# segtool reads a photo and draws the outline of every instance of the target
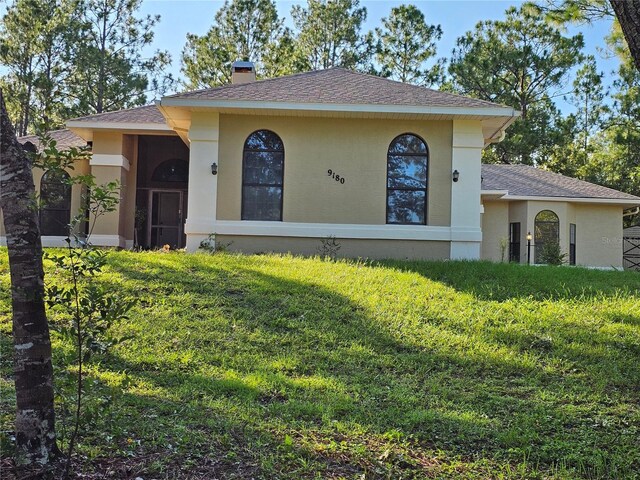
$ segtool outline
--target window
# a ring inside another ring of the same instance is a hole
[[[41,235],[58,236],[67,236],[70,221],[71,199],[71,187],[69,175],[63,171],[58,171],[50,170],[45,173],[41,179],[40,192],[40,197],[42,205],[40,212],[40,227]]]
[[[510,223],[509,240],[509,261],[511,262],[520,263],[521,243],[521,222],[516,222],[514,223]]]
[[[166,160],[156,167],[152,175],[151,181],[174,183],[188,183],[188,179],[189,165],[188,161],[181,159],[173,159],[171,160]]]
[[[570,239],[569,262],[570,265],[576,265],[576,224],[570,224]]]
[[[426,209],[428,170],[428,151],[426,143],[420,138],[412,134],[404,134],[395,138],[390,144],[387,157],[387,224],[426,224]]]
[[[559,220],[557,215],[553,211],[547,210],[543,210],[536,215],[535,222],[535,263],[541,263],[540,259],[546,244],[553,243],[559,243]]]
[[[269,130],[260,130],[251,134],[247,139],[244,146],[243,157],[242,213],[240,218],[248,220],[282,221],[284,153],[283,143],[279,136]]]

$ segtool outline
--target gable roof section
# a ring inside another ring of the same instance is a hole
[[[640,198],[626,193],[545,170],[525,165],[508,165],[486,164],[482,166],[482,192],[501,191],[506,193],[502,199],[518,199],[522,197],[552,197],[573,199],[610,200],[620,200],[624,203],[640,204]]]
[[[73,132],[67,129],[62,129],[49,132],[51,138],[56,141],[56,147],[60,150],[65,150],[74,147],[82,147],[87,145],[87,142]],[[40,138],[36,135],[27,135],[29,136],[18,137],[17,141],[23,145],[30,141],[36,148],[40,149]]]
[[[72,119],[66,122],[66,126],[75,133],[88,141],[92,141],[94,131],[114,131],[126,133],[151,134],[173,135],[176,133],[166,124],[166,120],[156,105],[148,105],[146,106],[138,107],[110,112],[106,112]]]
[[[121,123],[159,124],[164,125],[165,121],[164,117],[155,105],[148,105],[134,108],[96,114],[71,119],[67,122],[90,122]]]
[[[474,108],[502,108],[514,110],[509,107],[486,101],[462,96],[395,81],[376,76],[356,72],[342,68],[331,68],[241,84],[235,84],[172,95],[163,98],[162,105],[167,100],[207,100],[298,103],[305,104],[375,105],[420,106]]]

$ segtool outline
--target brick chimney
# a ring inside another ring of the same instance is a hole
[[[250,83],[256,81],[255,67],[253,62],[243,61],[235,61],[232,65],[232,84],[241,84]]]

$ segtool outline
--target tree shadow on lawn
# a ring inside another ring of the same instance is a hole
[[[371,263],[372,265],[416,273],[428,279],[448,285],[457,291],[470,293],[480,300],[505,301],[512,299],[559,300],[577,300],[625,295],[630,295],[640,298],[640,276],[635,272],[606,271],[579,267],[530,266],[482,261],[460,261],[426,262],[384,260]]]
[[[425,323],[404,332],[380,321],[367,308],[325,286],[266,273],[239,261],[232,270],[194,259],[183,268],[165,260],[138,268],[112,258],[111,267],[125,278],[148,282],[151,269],[156,281],[128,293],[141,295],[144,307],[139,309],[129,330],[136,333],[139,350],[128,352],[123,347],[105,364],[115,371],[126,370],[135,384],[148,385],[152,395],[130,393],[121,400],[125,406],[143,401],[145,411],[160,412],[148,419],[144,435],[156,432],[168,444],[178,431],[201,428],[215,436],[234,438],[234,430],[245,432],[238,448],[255,457],[262,475],[309,476],[318,471],[377,472],[381,475],[420,474],[458,458],[472,470],[484,460],[503,466],[514,465],[526,458],[530,465],[548,471],[562,465],[592,477],[623,476],[640,468],[640,459],[634,446],[638,432],[623,422],[639,418],[637,373],[628,384],[612,385],[608,372],[599,367],[603,352],[594,351],[587,337],[571,344],[528,344],[527,333],[511,332],[509,339],[498,333],[480,332],[473,338],[444,323]],[[171,407],[182,405],[186,413],[158,426],[167,398]],[[618,367],[623,371],[640,359],[636,356]],[[438,449],[448,453],[446,460],[436,458]],[[606,359],[615,364],[619,356]],[[125,291],[132,286],[120,282]]]

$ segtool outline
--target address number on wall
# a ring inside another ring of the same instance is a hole
[[[344,184],[345,182],[345,178],[342,176],[338,174],[331,169],[328,169],[327,172],[329,177],[330,177],[341,184]]]

